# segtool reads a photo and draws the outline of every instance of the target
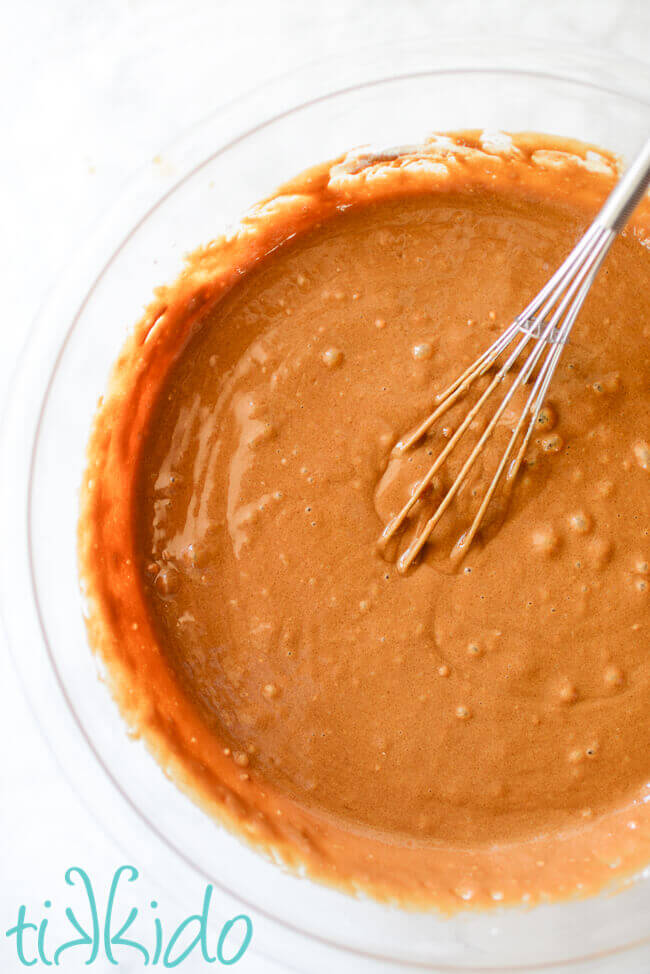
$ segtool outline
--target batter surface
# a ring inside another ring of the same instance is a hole
[[[448,550],[470,521],[519,411],[514,408],[417,566],[403,577],[395,571],[395,551],[379,552],[376,540],[467,410],[466,402],[403,458],[391,456],[396,441],[431,410],[432,397],[458,375],[534,295],[582,234],[614,179],[612,159],[575,147],[520,137],[509,152],[493,152],[474,135],[432,144],[426,166],[400,159],[347,161],[300,177],[280,198],[253,213],[244,233],[196,254],[180,282],[163,292],[126,347],[94,430],[81,526],[82,573],[93,604],[90,635],[113,671],[115,691],[129,717],[199,799],[258,843],[328,880],[446,908],[589,893],[650,858],[650,665],[648,661],[650,257],[646,214],[614,245],[563,354],[526,463],[508,505],[496,509],[459,569],[451,570]],[[417,511],[405,537],[459,470],[458,457]]]

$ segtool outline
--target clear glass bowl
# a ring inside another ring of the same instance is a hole
[[[254,919],[258,948],[310,971],[403,970],[412,965],[448,970],[500,970],[571,964],[638,944],[650,936],[650,877],[641,875],[622,893],[581,902],[444,918],[431,913],[411,913],[351,898],[287,873],[258,856],[207,817],[167,779],[141,743],[130,740],[88,649],[78,592],[75,543],[78,493],[90,420],[114,357],[154,286],[176,276],[184,253],[214,236],[253,203],[303,168],[365,142],[382,147],[415,142],[431,131],[469,128],[542,131],[581,138],[629,156],[650,129],[650,68],[593,53],[511,39],[484,38],[426,41],[363,51],[292,74],[254,92],[204,121],[163,154],[162,163],[139,176],[115,205],[93,237],[84,241],[33,328],[9,397],[2,439],[1,534],[7,555],[2,562],[3,611],[13,655],[35,713],[62,766],[96,816],[142,869],[156,877],[172,898],[187,905],[199,882],[215,882],[219,903],[229,916],[245,907]]]

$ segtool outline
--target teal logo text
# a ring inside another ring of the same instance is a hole
[[[190,956],[209,965],[234,965],[243,957],[252,940],[253,926],[249,916],[240,913],[214,928],[210,916],[213,885],[207,884],[200,910],[185,917],[171,930],[165,930],[157,913],[158,903],[151,899],[146,910],[132,905],[134,888],[127,885],[136,882],[140,874],[134,866],[123,865],[113,875],[103,912],[99,908],[90,877],[81,867],[72,867],[65,872],[65,883],[75,889],[75,909],[67,905],[54,934],[52,900],[44,900],[42,917],[29,916],[25,905],[19,906],[16,921],[5,933],[14,946],[18,960],[24,967],[45,966],[64,966],[67,958],[73,955],[88,965],[96,964],[103,970],[106,962],[117,967],[122,960],[131,962],[136,955],[144,966],[178,967]]]

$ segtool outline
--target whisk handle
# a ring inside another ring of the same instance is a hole
[[[644,145],[609,196],[601,210],[595,222],[600,226],[618,233],[622,230],[650,184],[650,137]]]

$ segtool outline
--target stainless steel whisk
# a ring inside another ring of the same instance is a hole
[[[614,239],[624,226],[650,184],[650,137],[609,196],[593,223],[549,281],[495,342],[446,389],[435,398],[436,407],[431,414],[395,446],[392,455],[401,455],[410,449],[455,402],[465,395],[474,381],[492,368],[501,356],[507,355],[505,360],[398,514],[391,519],[382,532],[380,544],[385,545],[400,528],[417,502],[432,484],[436,475],[480,410],[513,367],[525,349],[532,343],[532,349],[449,489],[427,522],[411,541],[397,562],[398,571],[405,573],[417,557],[462,486],[471,468],[517,390],[528,382],[539,362],[539,368],[522,412],[472,523],[455,544],[451,557],[462,558],[476,536],[491,500],[518,442],[519,447],[508,468],[506,479],[511,483],[518,473],[563,348],[594,279]]]

